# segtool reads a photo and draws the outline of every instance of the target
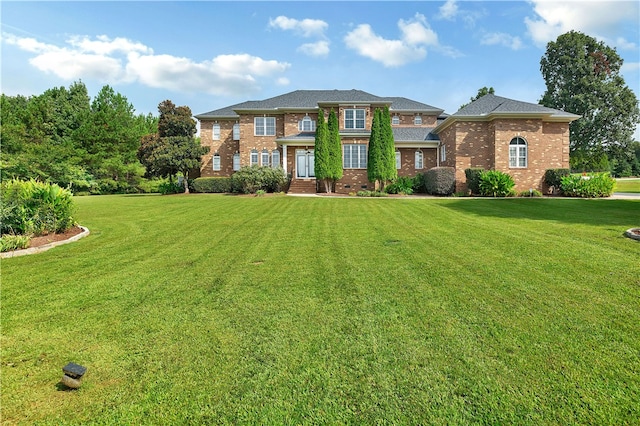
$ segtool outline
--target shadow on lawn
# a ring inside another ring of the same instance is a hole
[[[540,198],[542,199],[468,199],[453,200],[443,206],[460,212],[482,216],[531,219],[581,224],[616,226],[624,227],[635,226],[640,226],[640,202],[632,200],[582,199]]]

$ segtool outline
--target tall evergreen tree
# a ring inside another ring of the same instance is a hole
[[[623,60],[614,49],[581,32],[571,31],[558,37],[556,41],[549,42],[544,55],[541,59],[541,70],[546,86],[546,90],[540,102],[545,106],[562,110],[583,116],[570,124],[570,144],[572,157],[599,157],[603,151],[611,158],[622,157],[628,159],[632,158],[631,146],[635,129],[640,120],[640,111],[638,107],[638,100],[633,92],[626,84],[620,73]]]
[[[318,115],[316,128],[314,157],[314,170],[316,178],[322,182],[327,193],[331,193],[331,161],[329,155],[329,148],[328,144],[329,140],[328,136],[328,127],[324,117],[324,111],[320,108]]]
[[[387,182],[397,180],[397,173],[395,157],[395,144],[392,127],[391,126],[391,118],[389,109],[386,105],[381,114],[380,131],[380,138],[383,166],[384,174],[382,177],[382,186],[381,190],[383,189]]]
[[[335,185],[337,180],[341,179],[343,175],[342,152],[342,146],[339,133],[339,122],[335,112],[332,108],[329,115],[327,124],[328,134],[328,138],[329,168],[329,174],[328,178],[331,182],[332,190],[335,189]]]
[[[380,109],[375,109],[372,121],[371,130],[368,147],[367,170],[367,176],[369,181],[374,183],[376,188],[380,188],[382,185],[382,181],[385,174],[382,147],[382,132],[381,123],[382,117]]]

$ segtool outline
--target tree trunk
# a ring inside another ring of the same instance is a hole
[[[185,194],[189,194],[188,179],[188,172],[184,173],[183,174],[183,182],[185,191],[184,192]]]
[[[328,179],[323,179],[323,181],[325,188],[325,192],[330,194],[331,193],[331,189],[330,180]]]

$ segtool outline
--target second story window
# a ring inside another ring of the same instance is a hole
[[[394,115],[392,118],[392,125],[399,125],[400,123],[400,117],[398,115]]]
[[[240,140],[240,125],[239,123],[235,123],[233,126],[233,140]]]
[[[275,136],[276,132],[275,131],[275,117],[254,117],[254,132],[255,136]]]
[[[365,109],[344,109],[344,129],[365,129]]]
[[[218,124],[213,124],[212,133],[212,139],[215,140],[220,140],[220,125]]]
[[[414,118],[414,125],[422,125],[422,117],[418,115],[417,114]]]
[[[303,119],[298,122],[298,130],[302,132],[314,132],[316,129],[316,122],[309,117],[310,116],[305,116]]]

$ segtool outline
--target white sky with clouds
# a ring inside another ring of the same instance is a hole
[[[446,1],[414,2],[14,2],[1,2],[2,93],[32,95],[56,86],[69,86],[73,81],[83,80],[92,98],[105,83],[127,97],[139,112],[157,114],[157,103],[169,98],[178,105],[188,105],[195,115],[251,99],[262,99],[299,89],[359,89],[381,96],[403,96],[444,109],[452,114],[483,86],[494,86],[497,95],[537,103],[546,88],[538,67],[547,42],[572,29],[582,31],[611,45],[624,58],[623,75],[627,83],[640,99],[640,3],[636,1]]]

